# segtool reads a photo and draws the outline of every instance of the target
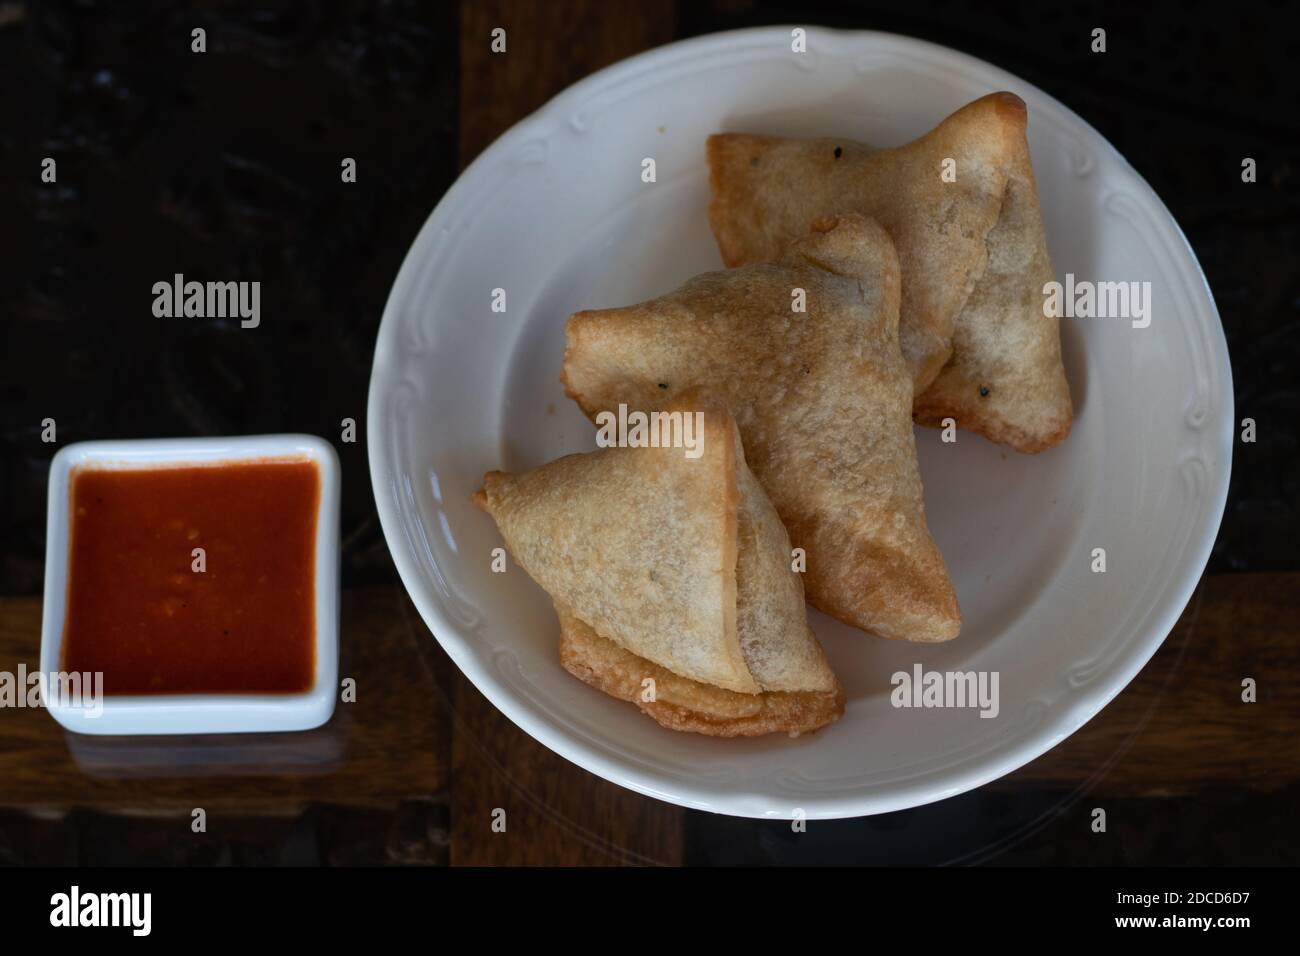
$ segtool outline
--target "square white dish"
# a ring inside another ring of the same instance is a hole
[[[53,718],[67,729],[82,734],[125,735],[236,733],[307,730],[327,722],[337,700],[340,470],[337,454],[328,442],[310,435],[286,434],[279,435],[81,442],[64,447],[52,459],[49,479],[46,566],[39,670],[45,675],[57,674],[61,668],[69,562],[69,488],[72,471],[79,466],[132,469],[273,459],[309,460],[317,466],[321,483],[316,522],[314,581],[315,619],[315,667],[311,689],[297,694],[234,694],[104,695],[100,714],[52,696],[44,703]]]

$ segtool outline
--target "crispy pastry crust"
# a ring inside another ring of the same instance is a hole
[[[916,421],[932,426],[951,416],[959,426],[1024,452],[1040,451],[1062,441],[1070,429],[1072,406],[1060,357],[1059,320],[1042,315],[1042,284],[1053,279],[1025,133],[1028,113],[1021,98],[1006,92],[989,95],[962,108],[918,140],[894,149],[878,150],[846,140],[799,140],[739,134],[715,134],[707,143],[711,187],[710,222],[727,265],[773,260],[816,219],[847,212],[870,214],[888,229],[898,248],[903,278],[900,342],[914,380]],[[944,182],[939,173],[945,160],[955,160],[956,182]]]
[[[636,704],[642,711],[668,729],[721,737],[754,736],[777,732],[795,735],[811,732],[837,720],[844,711],[844,696],[837,682],[828,691],[812,692],[769,691],[756,695],[739,694],[685,679],[634,655],[601,636],[557,604],[561,625],[560,660],[565,669],[588,685],[616,698]],[[646,701],[647,679],[654,682],[654,700]]]
[[[556,600],[562,602],[604,635],[633,652],[685,676],[745,694],[760,691],[743,658],[736,622],[737,505],[735,427],[725,409],[704,411],[703,456],[691,460],[681,448],[613,448],[567,456],[518,476],[493,471],[485,475],[482,496],[516,562]]]
[[[664,410],[704,417],[704,442],[699,459],[689,463],[681,448],[611,448],[564,458],[517,477],[491,471],[473,501],[493,514],[516,561],[551,594],[562,623],[561,659],[569,670],[601,690],[640,705],[667,727],[729,736],[784,731],[796,733],[824,724],[840,686],[807,622],[802,577],[790,567],[790,541],[775,509],[746,464],[738,430],[723,400],[701,389],[685,389]],[[651,675],[662,688],[655,701],[641,702],[642,680]],[[724,585],[720,590],[707,569],[724,568]]]
[[[875,222],[853,215],[819,223],[817,230],[792,245],[780,261],[698,276],[673,293],[636,306],[576,313],[567,321],[564,387],[590,418],[623,402],[631,408],[662,407],[683,389],[703,383],[723,396],[736,416],[749,466],[772,500],[794,544],[807,552],[805,584],[810,602],[841,620],[887,638],[926,641],[950,640],[960,630],[960,615],[946,566],[926,527],[911,415],[912,384],[898,347],[899,265],[887,233]],[[806,314],[792,311],[792,289],[806,293]]]

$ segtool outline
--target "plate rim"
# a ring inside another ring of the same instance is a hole
[[[744,794],[744,806],[711,790],[708,784],[677,778],[667,792],[656,775],[612,760],[599,749],[531,715],[525,702],[498,676],[483,665],[425,589],[419,566],[403,547],[401,515],[384,492],[391,484],[380,414],[383,370],[392,359],[397,337],[398,290],[407,288],[418,268],[415,252],[424,249],[437,227],[487,167],[541,126],[555,121],[570,103],[666,61],[721,49],[739,41],[787,42],[794,28],[806,29],[810,50],[820,37],[839,43],[868,40],[993,73],[1043,97],[1118,162],[1171,232],[1194,271],[1193,291],[1205,292],[1212,353],[1206,357],[1210,374],[1220,379],[1224,431],[1218,444],[1223,455],[1202,513],[1209,519],[1198,541],[1188,542],[1186,571],[1151,610],[1163,609],[1143,640],[1118,662],[1120,677],[1110,682],[1096,682],[1065,695],[1060,716],[1039,725],[972,768],[939,770],[940,783],[927,782],[929,774],[868,793],[808,795],[805,819],[830,819],[871,815],[924,805],[975,789],[1025,766],[1056,746],[1103,710],[1141,671],[1172,632],[1202,578],[1222,521],[1232,472],[1235,405],[1231,366],[1219,311],[1206,275],[1184,232],[1157,193],[1113,145],[1082,117],[1045,91],[991,62],[931,41],[884,31],[827,28],[805,24],[784,24],[710,33],[652,48],[598,70],[560,92],[495,138],[461,173],[432,210],[408,248],[386,300],[373,354],[367,400],[367,449],[372,489],[385,540],[406,592],[432,634],[460,670],[491,703],[524,732],[558,755],[590,772],[637,793],[693,809],[759,819],[793,819],[791,810],[753,809],[753,793]]]

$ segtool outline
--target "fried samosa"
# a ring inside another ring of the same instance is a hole
[[[736,417],[749,465],[770,497],[795,546],[806,552],[806,589],[810,602],[838,619],[890,639],[945,641],[957,635],[961,619],[947,568],[927,528],[911,418],[912,388],[898,344],[899,263],[888,234],[875,222],[853,215],[817,224],[819,229],[792,244],[779,261],[697,276],[673,293],[639,305],[573,314],[567,322],[563,382],[567,392],[594,421],[602,411],[662,407],[683,390],[702,384],[721,394]]]
[[[1043,314],[1043,285],[1053,279],[1026,137],[1027,111],[1021,98],[1006,92],[986,96],[957,111],[920,139],[894,149],[878,150],[842,139],[794,139],[738,134],[712,135],[707,146],[711,188],[710,222],[725,262],[730,266],[775,259],[817,219],[849,212],[868,214],[886,226],[897,247],[903,278],[899,341],[913,378],[915,421],[932,426],[951,416],[958,426],[1024,452],[1037,452],[1062,442],[1072,422],[1072,405],[1061,359],[1058,320]]]
[[[689,457],[681,447],[622,447],[569,456],[519,476],[490,472],[476,500],[493,515],[515,560],[551,595],[561,621],[561,662],[573,675],[612,695],[635,703],[666,727],[720,736],[809,731],[835,720],[844,709],[840,687],[806,621],[802,581],[791,565],[789,540],[774,508],[746,465],[739,435],[726,406],[714,396],[692,389],[663,411],[698,418],[698,458]]]

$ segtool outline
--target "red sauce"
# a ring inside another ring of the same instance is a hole
[[[144,469],[78,468],[71,477],[69,570],[62,667],[68,671],[104,672],[104,694],[289,693],[310,690],[314,676],[314,577],[316,522],[321,480],[314,462],[264,460]],[[204,571],[195,571],[195,548],[203,548]]]

